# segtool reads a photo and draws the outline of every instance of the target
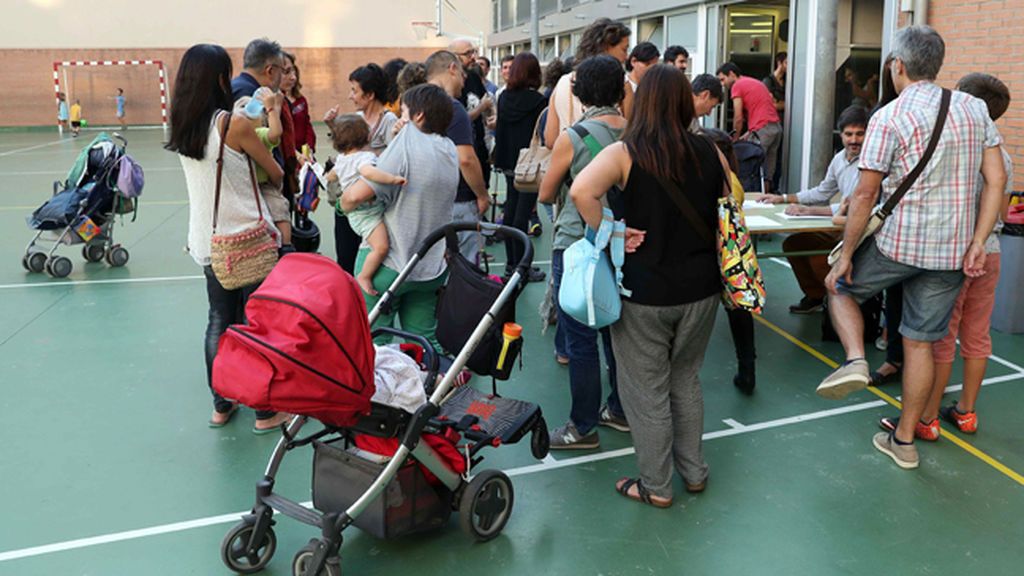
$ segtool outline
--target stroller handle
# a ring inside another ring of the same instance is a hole
[[[512,240],[521,244],[523,249],[523,256],[516,266],[523,274],[532,266],[533,256],[533,247],[529,237],[523,231],[507,226],[483,222],[478,223],[462,222],[449,224],[435,230],[424,239],[416,255],[420,259],[424,258],[431,248],[447,234],[468,231],[473,231],[492,236],[500,240]]]

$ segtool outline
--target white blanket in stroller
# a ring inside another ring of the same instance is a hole
[[[376,390],[371,400],[377,403],[399,408],[412,413],[428,401],[423,383],[427,374],[421,370],[415,360],[393,346],[375,346],[376,354],[374,373]]]

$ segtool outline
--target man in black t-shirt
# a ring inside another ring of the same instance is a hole
[[[457,99],[466,109],[472,122],[473,134],[473,146],[481,165],[485,183],[490,183],[490,173],[489,156],[485,142],[484,113],[493,108],[494,104],[484,84],[480,70],[476,62],[478,50],[470,41],[460,39],[452,42],[448,49],[458,57],[466,73],[466,77],[461,96]],[[462,201],[470,201],[472,197],[465,197]]]

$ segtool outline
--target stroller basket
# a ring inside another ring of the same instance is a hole
[[[360,515],[354,519],[355,526],[379,538],[391,538],[444,526],[449,519],[452,509],[452,492],[429,483],[419,466],[410,460],[403,465],[381,495]],[[344,438],[324,443],[315,442],[312,487],[314,508],[326,512],[344,512],[365,493],[376,478],[382,473],[390,458],[354,448],[343,449]]]

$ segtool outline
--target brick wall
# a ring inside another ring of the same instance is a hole
[[[1017,174],[1015,190],[1024,188],[1024,144],[1024,31],[1024,19],[1020,15],[1024,9],[1024,0],[930,0],[929,22],[944,38],[946,45],[945,61],[939,77],[940,84],[949,87],[954,86],[957,80],[968,73],[981,72],[992,74],[1001,79],[1011,91],[1011,104],[1007,112],[997,123],[1006,144],[1006,148],[1013,158]]]
[[[0,50],[0,60],[5,62],[5,96],[0,99],[0,126],[25,126],[56,125],[56,103],[54,95],[52,62],[56,61],[93,60],[163,60],[168,80],[168,98],[173,92],[173,83],[181,56],[183,49]],[[115,124],[115,104],[113,98],[118,87],[124,88],[126,99],[126,119],[131,124],[160,124],[160,98],[156,66],[66,67],[68,86],[64,87],[64,75],[61,71],[62,88],[69,93],[69,105],[76,97],[82,101],[83,117],[93,125]],[[411,61],[424,59],[434,48],[299,48],[294,51],[301,74],[303,91],[310,103],[314,120],[321,118],[325,110],[340,103],[345,111],[353,110],[347,98],[349,91],[348,75],[355,68],[368,62],[382,63],[394,57],[402,57]],[[228,49],[234,61],[235,74],[241,70],[241,48]]]

